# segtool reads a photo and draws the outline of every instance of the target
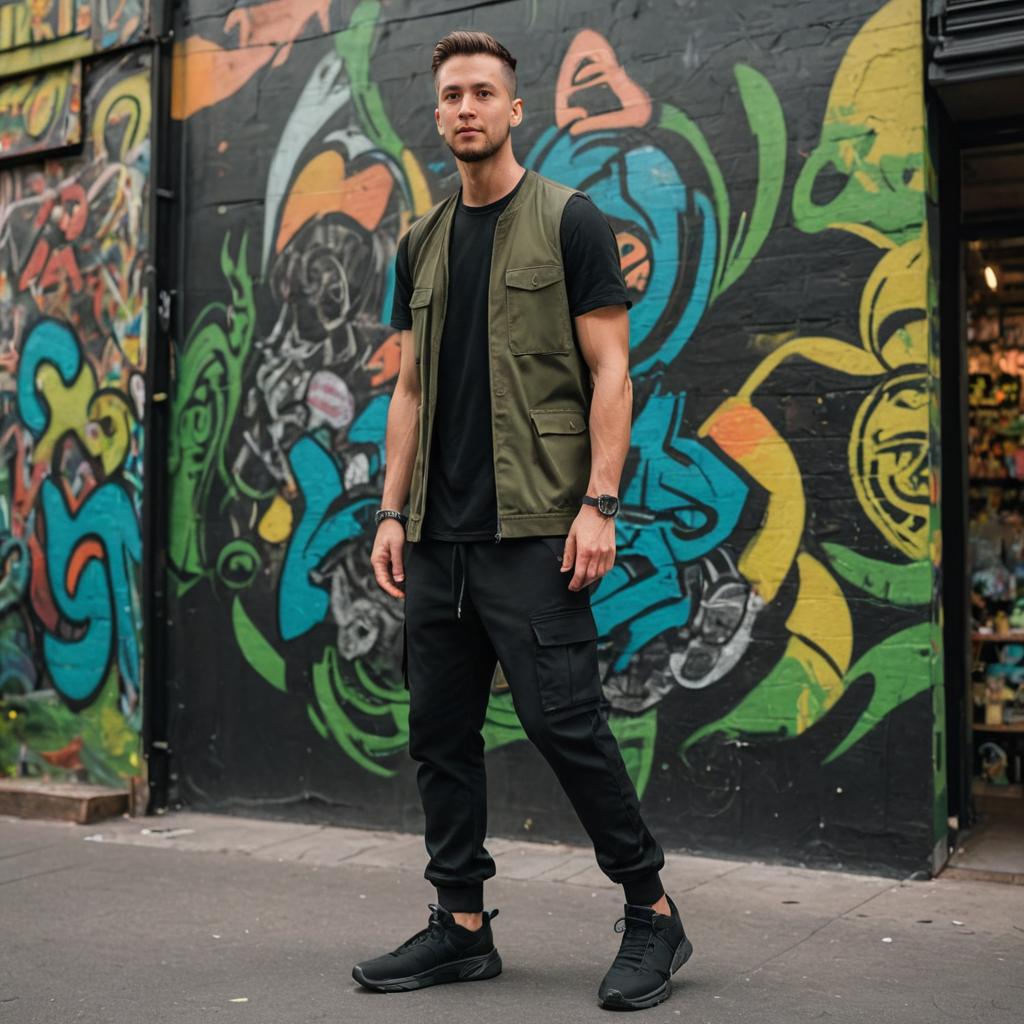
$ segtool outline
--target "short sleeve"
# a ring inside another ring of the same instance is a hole
[[[408,247],[409,233],[407,232],[400,240],[396,256],[395,271],[395,283],[390,324],[395,330],[407,330],[412,328],[412,319],[409,307],[409,302],[412,290],[412,279],[409,261]]]
[[[560,238],[570,313],[574,317],[604,306],[624,304],[628,310],[632,304],[622,275],[617,241],[611,226],[603,214],[590,199],[582,195],[573,195],[565,205],[561,221]]]

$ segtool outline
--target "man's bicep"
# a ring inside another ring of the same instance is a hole
[[[419,399],[420,391],[420,378],[419,367],[416,362],[414,337],[412,329],[400,330],[399,336],[400,352],[400,362],[396,390],[400,389],[407,394]]]
[[[574,317],[577,337],[582,355],[595,379],[600,373],[629,373],[629,321],[627,307],[623,304],[613,304],[600,307]]]

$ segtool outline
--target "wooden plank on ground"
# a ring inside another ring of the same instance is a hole
[[[29,818],[48,818],[87,824],[126,813],[129,809],[129,791],[99,785],[46,781],[34,779],[0,779],[0,814]]]

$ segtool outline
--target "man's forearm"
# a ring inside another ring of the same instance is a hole
[[[408,499],[412,472],[418,448],[418,396],[396,387],[389,404],[386,429],[385,448],[386,468],[381,507],[401,510]]]
[[[591,403],[589,426],[591,441],[591,471],[587,493],[595,496],[602,493],[617,495],[624,463],[629,450],[632,412],[632,384],[628,373],[605,373],[595,377]]]

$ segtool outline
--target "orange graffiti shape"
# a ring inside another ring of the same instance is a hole
[[[577,135],[596,130],[644,126],[650,122],[652,115],[652,102],[646,91],[631,79],[619,62],[611,45],[600,33],[588,29],[580,32],[572,42],[561,65],[556,87],[555,119],[559,128],[570,126],[570,134]],[[619,104],[618,108],[592,113],[582,106],[575,105],[577,94],[600,86],[606,86]]]
[[[83,747],[83,737],[76,737],[65,746],[53,751],[39,751],[42,758],[55,767],[60,767],[70,771],[81,770],[84,766],[79,755]]]
[[[345,162],[339,153],[328,151],[319,154],[304,167],[287,198],[275,247],[279,253],[304,224],[315,217],[330,213],[341,213],[350,217],[368,231],[374,230],[383,216],[392,192],[393,180],[388,170],[381,164],[375,164],[349,177],[345,178]]]
[[[366,364],[367,369],[374,372],[369,382],[370,386],[375,387],[383,384],[397,376],[399,371],[401,350],[399,333],[394,333],[387,338],[370,356]]]
[[[72,292],[77,293],[81,291],[83,283],[82,278],[73,249],[69,246],[64,246],[53,252],[39,281],[40,288],[44,290],[60,286],[68,282]]]
[[[74,596],[82,574],[89,561],[94,558],[102,562],[104,558],[104,550],[99,540],[94,538],[87,538],[74,550],[67,568],[67,594]]]
[[[751,456],[762,442],[775,436],[775,432],[769,420],[757,408],[744,404],[735,404],[730,407],[724,408],[716,414],[708,429],[708,434],[724,452],[741,464]]]
[[[650,276],[651,264],[647,247],[641,239],[629,232],[619,232],[616,237],[619,249],[620,265],[627,287],[640,292],[645,290]]]
[[[261,4],[233,10],[225,18],[223,29],[226,34],[238,30],[238,47],[227,48],[199,36],[191,36],[174,47],[172,66],[172,118],[182,120],[235,94],[256,72],[269,63],[276,68],[288,59],[293,45],[307,23],[316,16],[324,33],[330,32],[329,12],[332,0],[269,0]]]

